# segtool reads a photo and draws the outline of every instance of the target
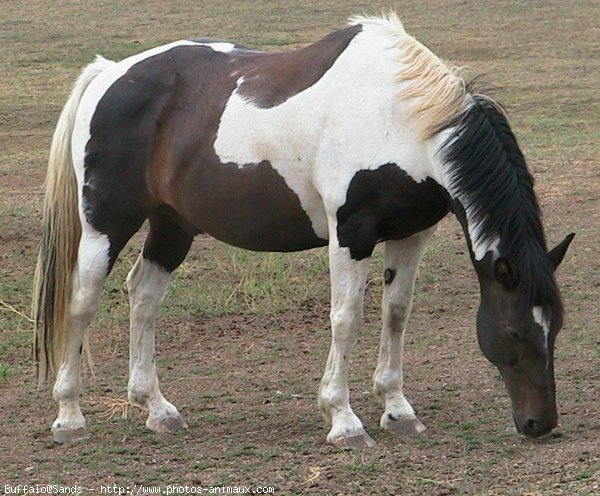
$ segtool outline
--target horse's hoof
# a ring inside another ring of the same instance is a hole
[[[346,436],[340,436],[332,440],[332,445],[338,449],[347,450],[361,450],[365,448],[369,448],[374,447],[376,443],[366,431],[363,431],[357,434],[353,434]]]
[[[147,423],[147,427],[151,430],[159,434],[172,433],[183,429],[187,429],[188,426],[183,417],[179,414],[175,415],[171,415],[161,418],[149,419]]]
[[[412,418],[402,418],[394,419],[390,416],[386,417],[384,425],[384,429],[391,433],[403,436],[417,435],[426,430],[426,426],[416,417]]]
[[[71,443],[86,437],[87,432],[85,426],[73,429],[64,428],[64,427],[52,429],[53,437],[55,442],[61,444],[66,444]]]

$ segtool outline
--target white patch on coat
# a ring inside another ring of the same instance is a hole
[[[391,282],[384,285],[382,308],[382,320],[383,324],[380,343],[378,363],[373,379],[375,395],[384,403],[385,409],[380,421],[380,427],[386,430],[392,419],[410,419],[415,418],[415,413],[412,407],[403,395],[403,379],[402,358],[405,327],[411,311],[414,288],[418,267],[426,246],[436,228],[434,227],[403,240],[385,242],[384,268],[396,271],[395,276]]]
[[[542,307],[538,306],[534,306],[532,309],[532,313],[534,320],[538,325],[542,327],[544,335],[545,341],[545,346],[547,350],[548,348],[549,328],[549,324],[543,313]]]
[[[219,52],[228,53],[234,50],[236,46],[232,43],[226,42],[206,42],[197,44],[201,46],[206,46],[214,50]]]
[[[215,152],[223,163],[236,163],[241,167],[252,167],[266,159],[298,196],[317,236],[327,240],[327,214],[331,215],[345,202],[349,183],[359,170],[372,170],[389,163],[395,163],[418,183],[430,177],[436,178],[426,146],[419,140],[409,115],[409,104],[399,99],[396,75],[398,71],[398,50],[382,30],[372,26],[366,26],[355,37],[332,65],[315,84],[271,108],[261,108],[239,90],[243,77],[238,80],[238,88],[232,92],[222,115],[215,144]]]
[[[349,402],[348,378],[351,350],[358,336],[362,318],[364,294],[369,266],[369,259],[356,261],[351,258],[348,248],[340,248],[336,234],[336,224],[333,219],[329,224],[330,235],[329,258],[331,289],[331,304],[330,317],[332,329],[332,340],[325,370],[321,382],[318,399],[319,405],[325,418],[331,422],[331,428],[327,437],[328,442],[334,442],[340,438],[364,434],[363,424],[353,411]]]
[[[110,244],[107,236],[96,231],[87,223],[80,212],[82,227],[82,235],[79,244],[77,262],[74,273],[69,322],[69,332],[65,344],[65,355],[64,360],[57,374],[52,394],[59,405],[59,412],[52,428],[54,432],[67,431],[73,431],[85,427],[85,420],[79,406],[79,398],[82,386],[80,374],[81,358],[81,349],[83,345],[85,331],[98,306],[109,263],[109,252]]]
[[[498,245],[499,247],[500,240],[499,236],[495,236],[492,240],[481,239],[479,232],[479,223],[470,221],[468,219],[468,231],[475,260],[480,261],[490,252],[493,254],[493,261],[497,260],[500,255]]]

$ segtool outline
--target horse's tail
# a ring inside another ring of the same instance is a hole
[[[32,315],[34,322],[34,355],[37,367],[38,383],[41,384],[48,378],[49,372],[55,373],[62,362],[68,330],[67,326],[72,286],[72,276],[76,265],[78,248],[81,235],[81,226],[79,217],[77,183],[71,156],[71,143],[77,111],[84,92],[95,77],[108,67],[114,63],[98,56],[94,62],[86,67],[79,77],[60,116],[54,133],[49,155],[48,167],[46,176],[42,234],[34,280],[32,310]]]

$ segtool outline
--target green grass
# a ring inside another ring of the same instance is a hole
[[[278,453],[274,451],[270,450],[266,450],[261,453],[261,460],[264,462],[270,462],[274,460],[278,457]]]
[[[381,469],[379,462],[375,461],[363,463],[354,466],[353,468],[360,473],[367,475],[374,474],[378,473]]]
[[[594,478],[596,481],[600,475],[600,463],[596,463],[591,466],[585,469],[576,474],[575,479],[585,481]]]
[[[274,315],[310,300],[321,300],[328,295],[328,265],[325,250],[314,250],[301,254],[261,253],[251,252],[220,244],[220,250],[199,259],[195,257],[185,262],[175,271],[160,312],[161,318],[187,318],[194,316],[210,318],[236,314],[259,315]],[[135,261],[139,243],[133,242],[131,247],[120,258],[106,282],[99,309],[93,324],[98,327],[109,327],[126,326],[128,322],[128,299],[125,278]]]
[[[481,443],[476,427],[477,423],[473,422],[465,422],[460,424],[458,434],[460,438],[461,438],[465,445],[466,449],[473,450],[479,447]]]
[[[175,276],[169,289],[163,314],[167,316],[183,316],[191,314],[207,317],[217,317],[230,314],[242,314],[265,315],[281,312],[310,299],[322,299],[328,292],[326,285],[328,280],[327,261],[322,251],[313,251],[305,254],[254,253],[222,245],[221,252],[212,255],[212,266],[219,269],[206,277],[198,268],[199,262],[184,263]]]
[[[212,253],[204,259],[195,258],[185,262],[174,274],[159,314],[161,318],[189,318],[193,316],[208,318],[230,315],[273,315],[312,300],[321,300],[328,296],[328,265],[325,250],[314,250],[301,254],[257,253],[222,245],[218,253]],[[128,299],[125,278],[135,261],[138,243],[134,242],[129,250],[120,257],[106,283],[98,312],[92,324],[96,327],[105,328],[126,327],[128,323]]]
[[[32,325],[28,317],[29,311],[28,298],[31,293],[29,276],[20,276],[4,281],[1,287],[2,291],[0,298],[0,356],[17,360],[25,361],[29,359],[32,343]]]
[[[225,459],[230,459],[228,460],[234,459],[240,457],[254,457],[257,447],[254,445],[247,444],[249,445],[244,445],[240,446],[228,451],[224,455]]]
[[[4,380],[8,379],[13,376],[16,372],[14,368],[8,365],[2,364],[0,364],[0,380]]]

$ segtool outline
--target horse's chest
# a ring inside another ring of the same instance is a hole
[[[349,247],[353,259],[361,259],[370,256],[377,242],[393,239],[404,239],[435,224],[449,212],[449,205],[443,189],[432,178],[418,183],[395,164],[386,164],[374,170],[364,170],[357,172],[351,181],[347,193],[345,203],[337,210],[337,234],[341,246]]]

